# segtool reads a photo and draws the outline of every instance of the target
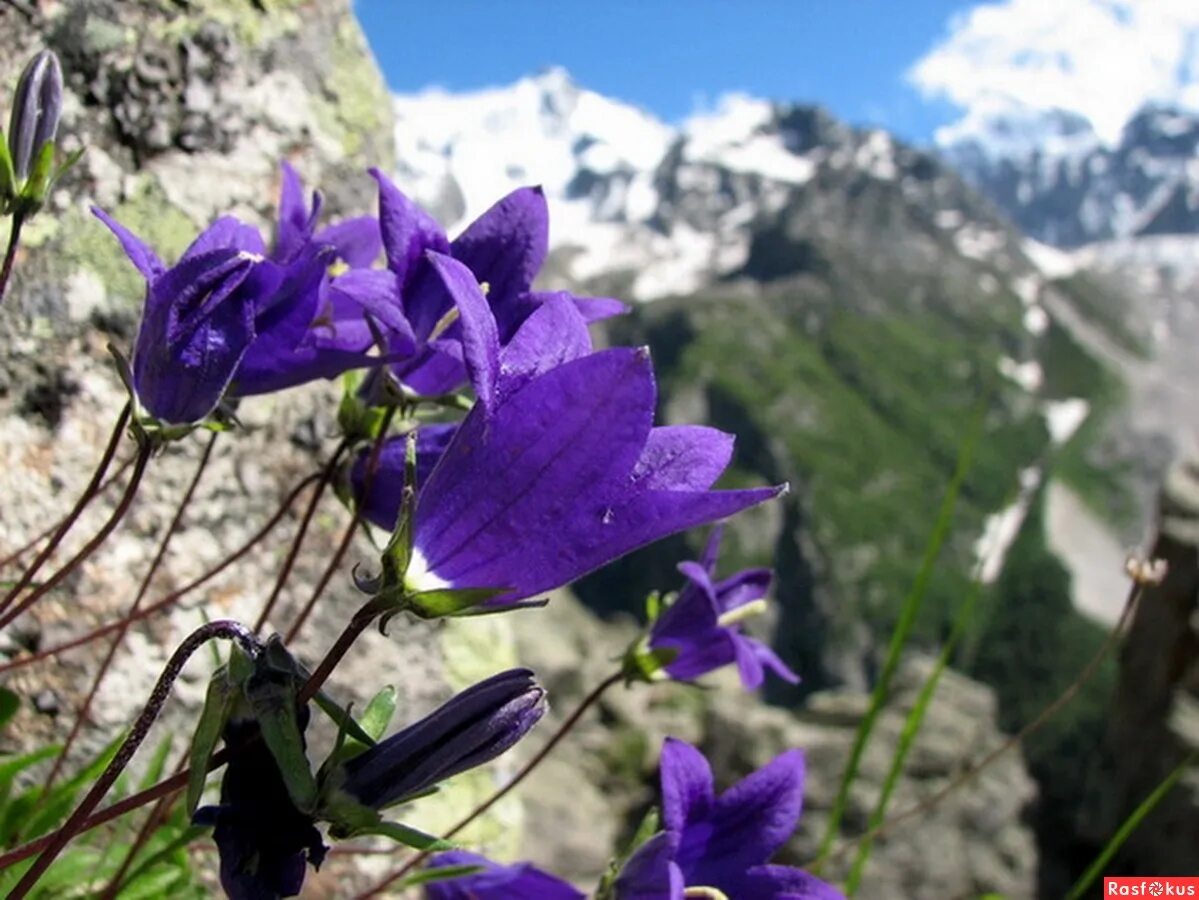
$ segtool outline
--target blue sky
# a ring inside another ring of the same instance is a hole
[[[393,91],[412,92],[433,84],[456,91],[508,83],[548,65],[564,65],[581,85],[643,107],[672,123],[731,89],[772,99],[817,102],[854,124],[878,124],[910,140],[927,143],[934,128],[955,118],[953,108],[944,102],[926,100],[903,77],[912,65],[946,37],[952,17],[976,4],[959,0],[605,0],[599,3],[576,0],[444,0],[440,3],[413,3],[402,0],[355,0],[354,6]]]

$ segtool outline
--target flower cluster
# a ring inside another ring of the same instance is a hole
[[[378,215],[322,225],[320,194],[306,198],[297,173],[285,164],[274,239],[229,215],[206,228],[172,266],[110,215],[95,209],[146,281],[145,305],[128,372],[139,425],[170,439],[212,419],[228,422],[239,399],[347,374],[341,421],[350,453],[338,483],[356,516],[391,533],[377,575],[355,579],[370,596],[334,648],[344,654],[364,627],[404,613],[427,618],[488,613],[537,604],[548,592],[667,535],[722,520],[781,494],[787,486],[724,490],[714,487],[733,458],[733,436],[700,425],[656,425],[657,389],[647,348],[594,348],[588,325],[625,310],[619,301],[534,289],[548,246],[547,209],[540,189],[522,188],[502,199],[453,240],[378,170]],[[292,897],[326,854],[325,839],[379,833],[426,848],[434,840],[381,814],[438,788],[441,782],[506,752],[536,724],[545,710],[545,693],[528,670],[503,672],[464,691],[429,716],[383,740],[315,690],[340,657],[327,658],[313,677],[274,640],[252,666],[230,664],[215,677],[191,764],[202,773],[220,735],[232,754],[218,804],[196,810],[196,822],[214,825],[224,888],[231,898]],[[692,747],[669,741],[662,762],[664,831],[637,849],[606,889],[616,898],[679,897],[692,886],[740,897],[824,896],[821,884],[800,872],[767,864],[796,825],[802,785],[802,757],[788,753],[717,799],[706,763]],[[759,688],[768,670],[791,682],[797,677],[766,645],[742,632],[743,621],[764,608],[772,573],[760,568],[716,578],[721,530],[717,526],[700,561],[679,564],[686,585],[655,612],[610,682],[691,680],[735,663],[747,690]],[[430,897],[580,897],[576,889],[529,865],[500,866],[461,849],[435,858],[427,889]],[[335,718],[341,736],[336,749],[314,774],[307,760],[305,735],[314,703]]]

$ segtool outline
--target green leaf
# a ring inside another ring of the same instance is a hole
[[[396,708],[397,692],[394,686],[388,685],[379,691],[368,704],[360,720],[361,728],[376,742],[385,732],[392,719]]]
[[[193,841],[205,835],[209,829],[198,826],[189,826],[163,846],[149,855],[136,866],[127,876],[121,887],[119,895],[121,900],[125,900],[129,897],[140,896],[151,897],[164,895],[145,891],[144,887],[147,883],[157,885],[154,868],[162,863],[171,862],[172,855]],[[173,871],[173,878],[179,878],[179,868],[175,867]],[[184,877],[188,877],[188,871],[185,866],[183,870]],[[168,867],[165,871],[172,872]]]
[[[189,755],[189,773],[185,807],[190,815],[195,812],[203,792],[207,776],[209,762],[232,711],[236,695],[228,667],[221,667],[213,675],[209,683],[203,708],[195,730]],[[231,657],[230,667],[236,655],[236,651]]]
[[[167,733],[155,749],[146,770],[138,784],[138,791],[147,789],[161,780],[170,752],[173,746],[173,734]]]
[[[654,590],[649,593],[646,598],[646,612],[647,624],[651,626],[655,623],[660,616],[663,609],[663,598],[660,591]]]
[[[355,832],[355,836],[376,835],[387,837],[399,843],[422,852],[426,851],[437,852],[455,849],[458,845],[451,841],[445,840],[396,822],[381,821],[373,825]]]
[[[77,795],[85,787],[94,782],[116,754],[124,739],[122,734],[107,746],[80,771],[70,778],[54,786],[46,796],[43,785],[35,785],[15,800],[13,806],[19,801],[24,801],[23,806],[26,811],[16,829],[22,840],[42,835],[61,824],[73,809]]]
[[[51,178],[50,188],[68,171],[75,166],[82,157],[86,149],[85,147],[81,147],[68,155],[59,166],[55,169]]]
[[[271,643],[257,662],[256,672],[246,684],[245,695],[260,727],[263,738],[277,765],[293,802],[300,811],[310,813],[315,810],[318,798],[318,787],[308,762],[297,714],[297,679],[291,675],[271,668]]]

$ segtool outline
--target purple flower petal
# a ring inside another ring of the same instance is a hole
[[[667,830],[677,835],[684,834],[688,823],[709,818],[713,814],[716,804],[712,771],[706,759],[696,748],[685,742],[669,737],[665,740],[661,753],[660,769],[662,804],[662,819]]]
[[[165,270],[165,266],[153,250],[139,238],[102,210],[93,206],[90,211],[105,224],[118,240],[129,259],[148,282],[162,275]]]
[[[257,229],[244,223],[232,216],[222,216],[200,234],[185,251],[180,258],[181,263],[194,257],[214,251],[232,248],[257,257],[265,256],[266,250],[262,237]]]
[[[450,245],[443,231],[433,218],[407,197],[379,169],[371,169],[370,173],[379,184],[379,224],[383,246],[387,256],[389,268],[396,274],[402,286],[406,286],[421,263],[426,249],[448,254]]]
[[[604,320],[629,313],[629,306],[622,301],[612,298],[590,297],[572,297],[573,301],[581,314],[588,323]]]
[[[335,248],[337,257],[343,261],[353,269],[365,269],[370,267],[379,256],[383,248],[381,232],[378,220],[371,216],[361,216],[344,220],[326,227],[316,232],[312,240],[319,245],[328,245]]]
[[[319,194],[313,192],[311,208],[305,202],[301,181],[295,169],[284,161],[281,165],[282,181],[273,257],[282,262],[288,262],[295,258],[311,239],[321,205]]]
[[[798,868],[775,865],[762,865],[749,869],[743,881],[744,889],[742,896],[760,898],[764,900],[845,900],[845,895],[834,887]]]
[[[513,393],[533,378],[572,360],[585,356],[593,350],[585,322],[567,298],[554,297],[543,304],[527,318],[500,353],[501,389],[505,396]]]
[[[764,668],[768,669],[784,680],[792,684],[798,684],[801,680],[799,676],[785,664],[769,646],[752,638],[742,638],[752,645],[753,651]]]
[[[357,496],[366,496],[362,511],[367,520],[390,531],[395,528],[402,499],[404,484],[406,437],[398,436],[386,440],[380,450],[377,474],[369,492],[365,491],[367,465],[371,452],[369,448],[358,453],[351,471],[351,484]],[[455,424],[430,424],[421,426],[417,432],[416,463],[417,486],[423,486],[459,427]]]
[[[443,254],[428,251],[426,258],[459,311],[458,324],[465,367],[483,409],[489,409],[495,400],[495,386],[499,371],[499,342],[495,320],[473,273],[463,263]]]
[[[614,884],[615,900],[683,900],[685,887],[682,872],[672,859],[676,851],[675,836],[666,831],[652,837],[636,850],[624,864]]]
[[[650,435],[634,473],[634,480],[645,490],[680,491],[684,490],[705,491],[715,482],[727,467],[732,455],[734,440],[733,436],[709,427],[690,425],[655,427]]]
[[[345,303],[344,309],[349,310],[356,306],[358,314],[368,313],[382,326],[384,331],[391,331],[399,340],[400,346],[409,348],[409,352],[415,348],[416,340],[412,327],[405,316],[401,307],[395,274],[387,270],[353,269],[333,279],[328,286],[334,303]]]
[[[773,575],[772,570],[765,568],[743,570],[716,584],[714,590],[722,614],[738,608],[766,596],[769,590]]]
[[[431,882],[425,888],[426,900],[584,900],[585,895],[568,883],[545,872],[528,863],[501,865],[475,853],[462,850],[455,850],[435,855],[428,868],[471,865],[483,867],[481,871],[453,879]]]
[[[544,195],[540,187],[518,189],[497,202],[466,229],[452,244],[452,255],[467,266],[479,281],[489,284],[489,301],[497,308],[496,318],[501,318],[503,306],[528,290],[545,259],[548,249],[548,211]]]

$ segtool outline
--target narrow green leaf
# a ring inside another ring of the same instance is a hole
[[[365,709],[360,721],[363,730],[376,741],[384,734],[392,719],[396,708],[397,692],[395,686],[389,685],[379,691],[371,700]]]
[[[463,614],[492,598],[506,592],[508,588],[495,588],[443,589],[408,595],[404,608],[421,618],[432,619]]]
[[[1090,886],[1104,871],[1109,862],[1144,819],[1173,788],[1190,767],[1199,763],[1199,751],[1193,751],[1176,766],[1132,812],[1120,826],[1095,860],[1072,887],[1067,895],[1065,900],[1078,900],[1086,894]]]
[[[451,841],[448,841],[396,822],[381,821],[369,827],[356,831],[355,836],[368,835],[378,835],[387,837],[399,843],[422,852],[427,851],[437,852],[455,849],[458,845]]]
[[[322,691],[314,696],[313,700],[321,710],[351,738],[365,747],[371,747],[375,745],[376,741],[349,712],[338,704],[327,694]]]
[[[0,129],[0,212],[7,213],[9,207],[17,195],[16,177],[6,137],[2,129]]]
[[[194,813],[202,796],[207,776],[209,762],[220,738],[233,708],[236,695],[227,667],[221,667],[213,675],[209,683],[204,704],[195,730],[189,755],[189,773],[185,807],[189,815]]]
[[[20,699],[18,695],[12,691],[4,687],[0,687],[0,728],[3,728],[18,710],[20,706]]]
[[[55,145],[53,141],[47,141],[40,149],[30,169],[30,174],[20,189],[18,202],[21,210],[27,214],[35,212],[44,204],[52,182]]]
[[[868,742],[881,710],[887,700],[891,684],[920,609],[940,552],[949,534],[959,493],[973,462],[974,454],[981,436],[986,402],[985,398],[977,404],[964,439],[959,447],[955,470],[939,508],[936,520],[913,584],[903,603],[895,629],[892,634],[882,669],[871,696],[870,704],[860,724],[831,810],[813,869],[818,871],[838,834],[848,804],[849,796]]]
[[[161,780],[168,758],[173,746],[173,734],[167,733],[156,747],[145,772],[138,783],[138,791],[147,789]]]
[[[318,787],[308,762],[297,714],[297,683],[291,676],[259,669],[246,685],[245,693],[262,733],[263,739],[275,760],[293,802],[301,812],[313,812],[318,799]]]
[[[47,745],[20,756],[6,759],[0,763],[0,785],[7,785],[18,773],[44,759],[52,757],[60,751],[61,745]]]
[[[198,826],[189,826],[162,847],[146,857],[129,873],[121,886],[120,897],[125,900],[127,896],[157,896],[153,894],[141,892],[142,885],[152,880],[148,877],[159,864],[171,861],[171,856],[179,850],[207,833],[209,829]]]
[[[48,796],[43,796],[44,790],[43,785],[35,785],[21,797],[29,797],[33,814],[25,816],[18,829],[21,839],[29,839],[43,834],[60,825],[74,808],[76,797],[81,790],[95,781],[113,758],[124,740],[125,735],[120,735],[106,747],[78,773],[52,788]]]

